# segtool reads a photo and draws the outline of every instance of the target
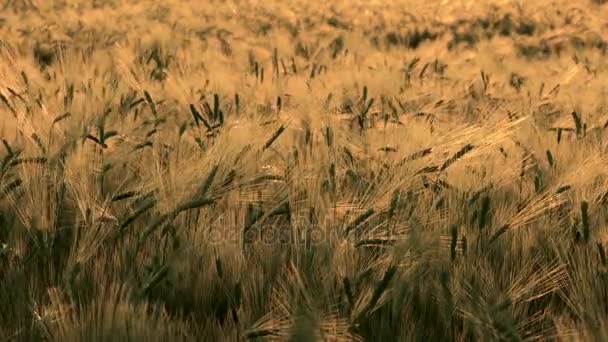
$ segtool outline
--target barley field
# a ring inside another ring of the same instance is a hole
[[[0,0],[0,341],[608,341],[608,5],[599,0],[556,1],[287,0],[165,1],[151,0]]]

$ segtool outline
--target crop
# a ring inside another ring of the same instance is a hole
[[[538,1],[519,5],[509,2],[458,2],[312,1],[31,1],[3,0],[0,4],[0,204],[0,338],[17,341],[224,341],[246,340],[335,341],[455,341],[606,340],[608,336],[608,161],[606,156],[608,49],[605,21],[608,9],[601,1]]]

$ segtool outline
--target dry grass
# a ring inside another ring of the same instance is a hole
[[[608,210],[608,174],[605,137],[608,124],[607,83],[608,7],[599,1],[476,2],[470,1],[227,1],[44,1],[2,0],[0,15],[0,133],[3,144],[0,166],[0,332],[2,340],[27,341],[220,340],[437,341],[605,340],[608,336]]]

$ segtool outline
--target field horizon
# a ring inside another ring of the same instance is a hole
[[[608,147],[606,139],[608,124],[608,5],[599,0],[579,1],[284,1],[26,0],[1,0],[0,9],[0,341],[608,341]]]

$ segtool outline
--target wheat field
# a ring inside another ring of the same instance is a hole
[[[248,0],[205,1],[107,0],[0,0],[0,318],[0,341],[604,341],[608,338],[608,144],[608,5],[599,0],[478,1]]]

